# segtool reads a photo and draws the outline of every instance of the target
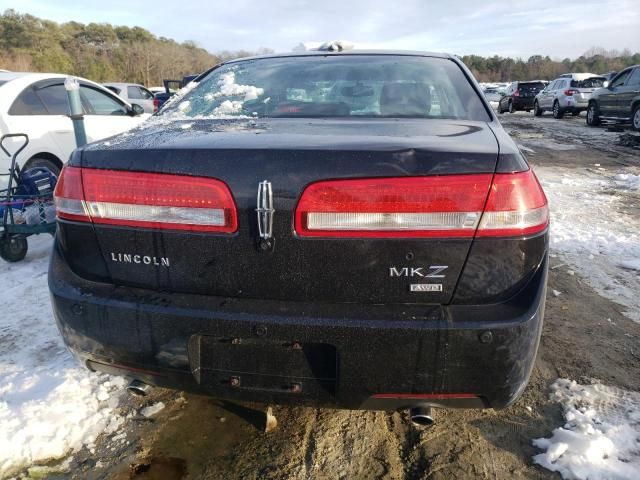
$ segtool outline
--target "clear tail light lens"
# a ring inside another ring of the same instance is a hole
[[[55,190],[56,207],[59,218],[78,221],[89,221],[99,224],[120,225],[147,228],[232,233],[237,230],[237,214],[234,200],[226,184],[216,179],[178,175],[65,167]]]

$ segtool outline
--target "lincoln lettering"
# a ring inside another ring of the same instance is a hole
[[[111,252],[110,257],[113,262],[122,263],[128,263],[150,265],[164,267],[170,267],[169,257],[146,256],[146,255],[133,254],[117,253]]]

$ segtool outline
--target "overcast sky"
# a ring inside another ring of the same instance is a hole
[[[147,1],[117,0],[86,2],[75,0],[0,0],[0,9],[13,8],[21,12],[56,21],[107,22],[115,25],[142,26],[157,36],[165,36],[179,41],[190,40],[211,51],[269,48],[279,51],[288,51],[301,42],[343,39],[353,42],[358,46],[436,51],[460,54],[497,55],[527,58],[534,54],[548,55],[554,58],[577,57],[594,45],[610,49],[640,51],[640,0],[567,0],[553,1],[515,0],[499,2],[471,0],[352,0],[315,0],[228,0],[224,1],[162,0]]]

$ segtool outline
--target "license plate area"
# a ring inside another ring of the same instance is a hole
[[[333,345],[322,343],[304,343],[293,340],[289,341],[267,340],[251,338],[224,338],[204,335],[191,337],[189,344],[189,354],[192,373],[201,386],[213,392],[232,389],[238,391],[247,390],[297,395],[315,398],[322,398],[335,395],[337,376],[337,352]]]

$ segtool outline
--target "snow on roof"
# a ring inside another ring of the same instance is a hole
[[[568,74],[564,74],[560,75],[560,78],[570,78],[574,80],[579,80],[577,81],[583,80],[594,77],[600,77],[601,75],[590,73],[566,73]]]
[[[1,71],[0,74],[0,80],[4,81],[8,81],[28,75],[30,75],[30,73],[26,72],[17,72]]]
[[[317,51],[336,51],[351,50],[355,48],[355,45],[351,42],[343,40],[334,40],[336,41],[318,42],[302,42],[296,46],[291,50],[294,52]]]

